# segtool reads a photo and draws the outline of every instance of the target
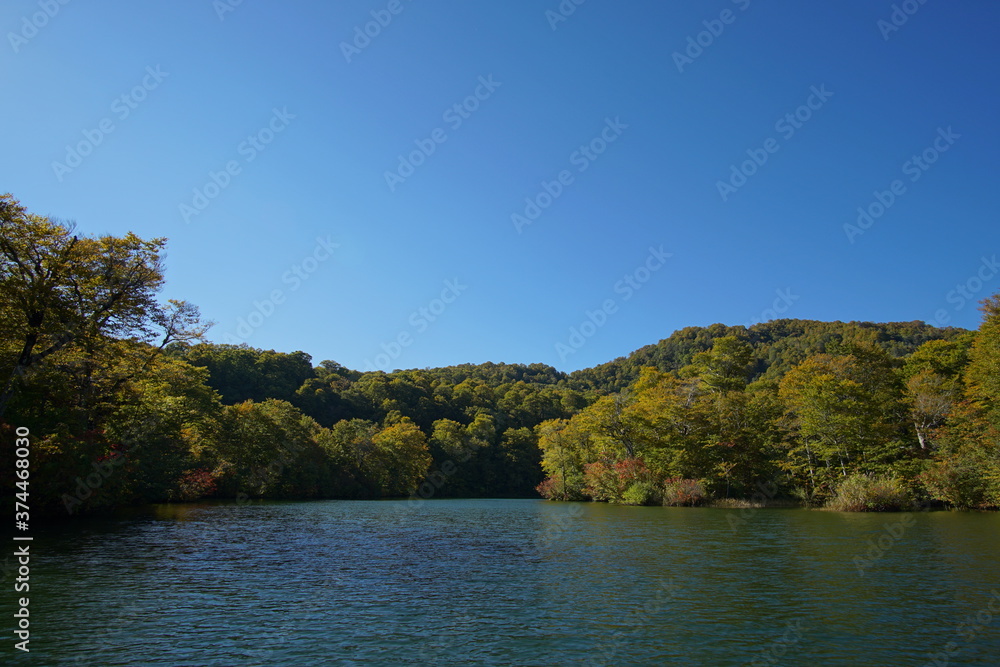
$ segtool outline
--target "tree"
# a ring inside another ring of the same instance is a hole
[[[378,493],[374,484],[369,480],[366,468],[366,460],[375,452],[374,438],[379,429],[378,425],[368,420],[355,418],[348,420],[343,420],[334,425],[329,431],[329,435],[322,440],[324,448],[331,459],[339,463],[342,472],[341,479],[343,486],[351,491],[347,494],[354,497],[377,497]]]
[[[535,429],[542,454],[541,465],[548,477],[538,488],[544,497],[562,500],[577,500],[583,498],[584,484],[584,464],[596,460],[596,453],[589,430],[577,420],[554,419],[539,424]]]
[[[320,449],[318,440],[321,432],[319,425],[288,402],[272,399],[259,403],[248,401],[224,408],[218,429],[211,439],[214,443],[209,450],[207,460],[212,461],[222,490],[231,496],[242,494],[251,497],[312,497],[317,496],[324,471],[317,469],[316,462]]]
[[[998,418],[1000,418],[1000,293],[983,301],[982,308],[984,319],[975,337],[970,354],[970,361],[967,374],[970,397],[982,404]]]
[[[423,432],[411,421],[405,418],[401,422],[381,430],[372,440],[374,450],[365,462],[365,468],[383,496],[407,496],[413,494],[425,476],[431,463],[431,458]]]
[[[974,336],[970,334],[950,341],[940,340],[927,341],[903,362],[902,375],[905,381],[905,402],[909,410],[909,415],[922,450],[931,450],[934,431],[943,425],[958,401],[962,400],[964,371],[969,361],[969,353]]]
[[[921,449],[930,449],[933,431],[943,425],[953,409],[956,401],[961,395],[958,380],[946,378],[929,370],[922,370],[907,380],[905,398],[910,411],[910,415]]]
[[[602,397],[575,417],[581,427],[589,432],[598,448],[602,451],[602,457],[613,460],[627,458],[631,459],[641,455],[645,448],[641,423],[638,419],[634,409],[634,397],[627,389],[620,393]]]
[[[930,340],[919,347],[903,360],[903,377],[907,379],[923,371],[929,372],[950,379],[957,379],[962,377],[969,362],[969,353],[976,336],[975,332],[967,332],[961,336],[948,340]]]
[[[741,391],[746,387],[754,360],[753,348],[748,342],[737,336],[731,335],[715,339],[711,350],[695,354],[693,362],[694,370],[711,391],[722,392]]]
[[[982,303],[984,320],[972,343],[965,375],[966,385],[965,400],[956,400],[948,415],[946,424],[938,430],[939,444],[935,463],[923,474],[923,480],[932,497],[958,507],[1000,507],[1000,295],[995,295]]]
[[[454,471],[440,487],[449,495],[489,495],[495,488],[497,472],[495,468],[502,464],[494,455],[492,443],[495,438],[495,429],[492,418],[488,414],[479,413],[470,425],[466,426],[452,420],[442,419],[434,422],[430,442],[433,459],[437,468],[454,467]]]
[[[710,397],[702,390],[703,382],[698,378],[678,378],[674,373],[665,373],[650,367],[641,369],[639,378],[628,390],[633,402],[627,412],[638,441],[643,443],[639,453],[649,468],[661,478],[681,478],[706,475],[711,464],[707,461],[708,415]]]
[[[725,496],[750,497],[764,484],[772,483],[778,472],[776,461],[778,457],[777,443],[779,438],[774,425],[782,410],[776,396],[772,391],[760,390],[710,395],[711,404],[708,413],[710,417],[706,447],[710,453],[706,458],[714,466],[710,476],[725,483]],[[707,473],[697,477],[708,477]],[[720,482],[718,492],[722,492]]]
[[[296,392],[315,375],[310,356],[302,351],[287,353],[252,348],[245,344],[239,345],[201,343],[185,350],[184,357],[190,364],[206,367],[210,373],[209,383],[221,394],[224,404],[234,404],[249,400],[257,402],[270,398],[292,402],[296,401]]]
[[[780,381],[779,390],[794,437],[789,444],[789,459],[785,464],[813,494],[818,489],[825,493],[831,491],[837,477],[845,477],[854,472],[868,473],[881,472],[896,452],[892,444],[897,423],[892,420],[898,398],[889,389],[892,385],[889,379],[878,377],[879,369],[861,363],[853,356],[833,356],[824,354],[811,357],[794,368]],[[892,372],[882,368],[883,374]]]
[[[212,431],[221,415],[222,407],[215,392],[205,384],[206,374],[204,370],[166,356],[160,356],[141,378],[129,383],[117,394],[108,418],[104,421],[106,438],[116,446],[107,453],[122,457],[122,474],[116,474],[116,483],[127,479],[123,485],[128,495],[121,498],[125,502],[161,502],[180,498],[179,480],[189,473],[210,470],[198,461],[198,447],[205,444],[202,435]],[[209,474],[210,487],[215,485]]]
[[[28,212],[9,194],[0,196],[0,311],[4,316],[4,338],[11,353],[2,360],[3,387],[0,391],[0,418],[5,412],[19,380],[47,359],[72,345],[84,345],[90,352],[109,338],[127,338],[148,343],[158,336],[162,337],[158,350],[173,341],[200,337],[208,326],[198,324],[197,309],[180,301],[163,308],[154,299],[163,282],[160,254],[166,240],[161,238],[146,241],[131,233],[120,238],[107,236],[93,238],[73,234],[73,227]]]
[[[528,495],[543,479],[540,463],[541,456],[536,435],[530,428],[523,427],[516,429],[507,429],[503,434],[500,446],[503,461],[497,466],[505,477],[501,487],[504,492],[519,495]]]

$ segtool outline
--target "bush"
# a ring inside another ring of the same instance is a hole
[[[622,460],[610,465],[600,462],[585,465],[586,488],[584,492],[594,500],[625,504],[646,504],[633,502],[625,496],[631,488],[639,484],[648,484],[655,488],[654,475],[645,465],[641,458]]]
[[[808,488],[804,486],[794,486],[790,493],[791,497],[806,505],[814,507],[823,504],[823,498],[817,490]]]
[[[544,498],[548,500],[573,501],[578,501],[584,499],[581,492],[579,476],[571,477],[565,480],[559,475],[555,475],[547,478],[540,484],[536,487],[536,491]]]
[[[919,477],[931,498],[942,501],[956,508],[965,509],[981,507],[986,505],[986,483],[981,472],[976,466],[963,462],[944,461],[936,464]]]
[[[649,505],[656,504],[658,498],[657,487],[654,483],[646,481],[640,481],[632,484],[623,494],[622,503],[626,505]]]
[[[211,471],[200,469],[194,469],[186,472],[177,483],[177,489],[170,491],[170,500],[174,501],[189,502],[210,496],[216,492],[216,481]]]
[[[552,500],[558,493],[557,481],[552,477],[547,477],[536,487],[536,491],[546,500]]]
[[[598,501],[612,502],[621,496],[627,485],[615,471],[613,465],[608,465],[602,462],[593,462],[585,465],[585,484],[584,493],[593,500]]]
[[[882,511],[899,511],[911,504],[910,492],[901,480],[894,478],[873,478],[862,475],[853,475],[844,479],[837,488],[834,497],[825,505],[828,509],[847,512]]]
[[[705,504],[710,498],[706,492],[704,484],[699,480],[691,479],[667,479],[663,485],[663,506],[696,506]]]
[[[756,509],[763,508],[768,506],[767,500],[757,500],[734,498],[724,498],[716,500],[711,503],[711,507],[725,509]]]

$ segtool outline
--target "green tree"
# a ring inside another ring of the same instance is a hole
[[[405,418],[401,422],[388,427],[377,433],[372,440],[373,448],[372,454],[364,460],[364,468],[369,478],[373,480],[382,496],[407,496],[413,494],[427,473],[431,460],[425,435],[413,422]]]
[[[597,452],[588,429],[580,424],[579,420],[554,419],[541,423],[535,429],[542,454],[541,466],[548,476],[539,489],[544,497],[562,500],[577,500],[583,498],[584,488],[584,468],[587,463],[597,460]]]
[[[200,337],[206,328],[197,322],[197,310],[181,301],[163,307],[154,298],[164,282],[160,257],[165,239],[144,240],[131,233],[122,237],[104,236],[94,238],[73,234],[73,227],[28,212],[10,194],[0,196],[0,311],[3,315],[4,357],[0,359],[3,387],[0,391],[0,418],[4,414],[20,380],[52,356],[76,344],[91,352],[111,338],[150,342],[160,337],[159,349],[173,341]]]
[[[711,351],[702,352],[695,355],[692,364],[696,373],[711,391],[721,392],[742,391],[747,385],[754,363],[753,347],[745,340],[734,335],[714,339]]]
[[[984,319],[976,335],[972,346],[967,374],[970,397],[979,402],[996,417],[1000,417],[1000,293],[985,300],[982,305]]]
[[[500,488],[506,493],[522,496],[528,496],[544,480],[540,463],[541,456],[537,436],[530,428],[523,427],[516,429],[510,428],[503,433],[499,449],[504,460],[497,466],[503,476]]]
[[[319,425],[288,402],[270,399],[259,403],[248,401],[224,408],[219,430],[214,434],[206,459],[215,464],[214,474],[219,480],[220,489],[230,497],[237,496],[282,498],[318,496],[330,471],[317,466],[317,461],[324,461],[319,441],[321,430]]]
[[[1000,294],[983,301],[984,319],[972,343],[965,375],[966,385],[966,400],[957,401],[948,415],[947,423],[939,430],[939,446],[935,462],[923,476],[922,480],[931,496],[957,507],[1000,507]]]
[[[945,423],[946,418],[952,413],[955,403],[961,396],[961,386],[957,379],[949,379],[929,370],[922,370],[909,378],[906,383],[905,400],[909,408],[910,417],[921,448],[926,450],[931,448],[934,431]]]
[[[836,478],[845,477],[854,472],[866,473],[883,472],[898,448],[894,442],[896,424],[889,418],[896,413],[895,404],[900,399],[890,391],[890,381],[876,376],[877,371],[860,362],[853,356],[816,355],[799,364],[781,380],[779,394],[785,406],[793,437],[789,443],[789,458],[784,466],[795,474],[811,494],[816,492],[829,493],[836,484]]]
[[[249,400],[261,402],[269,398],[291,402],[297,400],[296,392],[315,375],[310,356],[304,352],[282,353],[271,350],[261,350],[244,345],[212,344],[204,343],[185,349],[184,358],[191,364],[209,369],[209,382],[220,394],[224,403],[234,404]]]

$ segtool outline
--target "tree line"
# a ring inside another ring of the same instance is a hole
[[[757,496],[793,498],[810,504],[857,510],[898,509],[923,501],[964,508],[1000,506],[1000,384],[997,365],[1000,358],[1000,297],[984,302],[985,320],[980,330],[928,341],[906,356],[894,358],[879,342],[876,328],[861,327],[775,376],[765,373],[750,381],[762,354],[742,335],[716,337],[710,349],[695,354],[689,364],[671,372],[644,366],[636,380],[621,391],[601,397],[573,417],[543,422],[537,429],[547,478],[539,489],[546,497],[569,500],[591,499],[630,504],[700,504],[713,499],[745,499]]]
[[[779,320],[749,327],[691,327],[609,364],[568,374],[542,364],[468,364],[444,368],[362,373],[328,360],[314,365],[309,355],[207,343],[208,326],[189,302],[156,300],[165,278],[161,261],[165,239],[80,235],[73,225],[29,213],[9,194],[0,198],[0,431],[8,444],[19,426],[32,431],[32,509],[62,516],[140,503],[204,499],[502,496],[681,504],[750,496],[762,485],[808,502],[825,502],[853,484],[870,496],[873,485],[962,507],[995,506],[1000,498],[997,449],[998,301],[985,302],[985,321],[978,332],[913,323],[876,324]],[[0,475],[5,499],[13,498],[12,447],[2,448]]]

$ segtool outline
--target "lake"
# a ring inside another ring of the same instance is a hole
[[[524,500],[431,500],[414,507],[404,501],[277,502],[153,506],[117,519],[88,520],[37,532],[31,547],[31,653],[14,655],[11,641],[4,647],[4,664],[61,665],[746,665],[1000,665],[1000,515],[988,513],[849,514],[795,509],[741,510],[631,507]],[[9,627],[14,596],[7,578],[2,610]]]

